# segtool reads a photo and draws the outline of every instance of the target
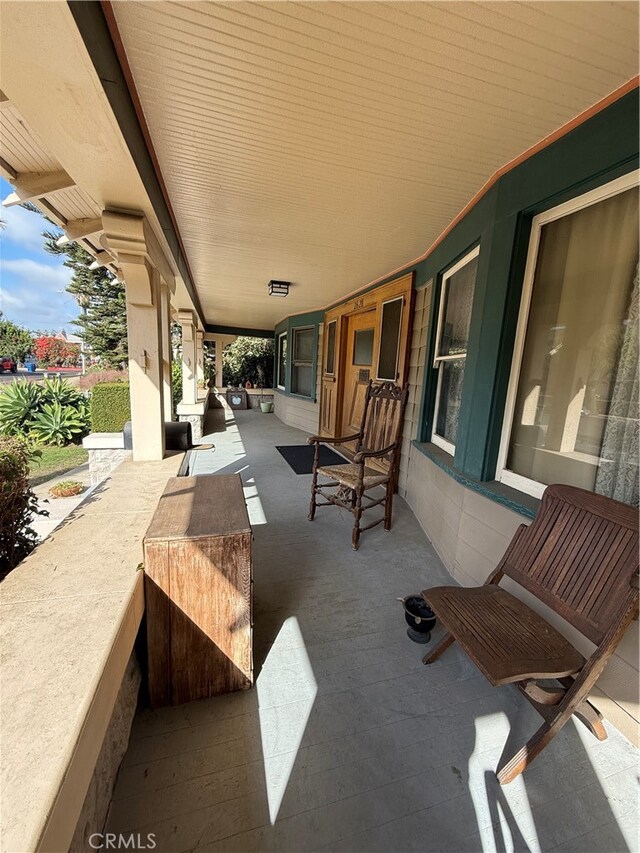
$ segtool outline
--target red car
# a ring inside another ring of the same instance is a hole
[[[6,356],[0,356],[0,373],[5,371],[9,371],[15,374],[17,371],[17,364],[13,358]]]

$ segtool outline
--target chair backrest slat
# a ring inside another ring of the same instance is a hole
[[[401,387],[392,382],[374,383],[371,379],[367,388],[361,428],[361,439],[358,448],[375,451],[391,446],[396,450],[399,446],[401,439],[404,414],[408,398],[408,385]],[[377,461],[383,464],[391,460],[383,458]],[[389,457],[393,454],[390,450]]]
[[[599,643],[630,600],[632,576],[638,571],[638,513],[634,508],[588,491],[565,485],[552,485],[547,488],[535,519],[507,552],[501,564],[502,571],[538,597],[595,643]]]

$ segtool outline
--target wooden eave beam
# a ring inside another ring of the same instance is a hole
[[[0,173],[5,180],[12,182],[16,180],[18,174],[4,158],[0,157]]]
[[[73,179],[63,170],[51,172],[20,172],[11,180],[15,191],[5,198],[2,203],[4,207],[8,207],[39,199],[61,190],[68,189],[75,186]]]
[[[57,245],[61,247],[73,242],[103,231],[103,226],[101,218],[84,219],[69,220],[65,228],[65,234],[56,241]]]
[[[108,266],[114,262],[114,259],[112,254],[106,251],[100,251],[95,254],[95,260],[90,264],[89,269],[94,270],[104,267]]]

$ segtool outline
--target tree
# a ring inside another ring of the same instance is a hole
[[[0,355],[12,357],[16,361],[24,362],[26,356],[32,352],[33,346],[33,339],[27,330],[22,327],[18,326],[10,321],[2,318],[2,312],[0,312]]]
[[[87,347],[107,366],[118,367],[127,361],[127,336],[125,286],[104,268],[88,269],[94,258],[77,243],[69,243],[62,246],[57,245],[58,234],[46,231],[43,235],[45,239],[44,249],[51,254],[67,256],[63,264],[74,272],[67,291],[73,295],[82,309],[82,315],[72,322],[80,328],[82,337]]]
[[[70,343],[54,336],[39,336],[34,343],[34,350],[38,364],[48,367],[51,366],[74,366],[78,364],[80,356],[79,345]]]
[[[82,310],[82,316],[71,322],[79,327],[86,346],[108,367],[121,367],[127,360],[126,298],[124,285],[105,268],[88,269],[95,259],[77,243],[73,242],[58,247],[57,241],[63,232],[44,231],[44,251],[57,256],[67,256],[63,264],[74,272],[67,291],[73,295]],[[24,203],[23,207],[41,216],[54,225],[33,203]]]
[[[236,341],[227,346],[223,352],[223,384],[241,385],[248,380],[255,385],[261,385],[265,387],[272,387],[273,381],[274,347],[273,340],[248,337],[239,337]]]

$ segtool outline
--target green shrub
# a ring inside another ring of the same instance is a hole
[[[58,403],[63,406],[70,406],[79,407],[83,404],[85,399],[84,395],[80,392],[67,381],[58,377],[44,380],[41,389],[41,394],[42,400],[46,403]]]
[[[236,385],[244,384],[249,379],[255,386],[272,387],[274,359],[274,341],[241,336],[225,348],[222,354],[223,370],[223,385],[231,384]]]
[[[91,398],[91,428],[93,432],[121,432],[125,423],[131,419],[129,384],[122,382],[114,383],[101,383],[94,386]]]
[[[28,478],[30,461],[39,456],[39,451],[32,450],[24,439],[17,437],[0,436],[0,580],[15,567],[35,546],[37,542],[36,534],[30,526],[35,515],[49,515],[46,511],[38,509],[36,496],[29,487]]]
[[[80,438],[87,433],[89,425],[87,398],[64,379],[55,378],[47,380],[41,385],[24,380],[12,382],[0,395],[0,433],[7,435],[31,435],[37,442],[61,445]]]
[[[44,404],[40,412],[35,415],[31,423],[30,434],[38,443],[50,445],[65,445],[87,433],[88,419],[84,402],[80,408],[55,402]]]
[[[39,385],[25,380],[11,382],[0,394],[0,433],[10,436],[24,434],[29,430],[32,419],[40,409],[42,404],[42,390]]]
[[[174,360],[171,364],[172,405],[174,419],[177,415],[177,405],[182,399],[182,362],[178,360]]]

